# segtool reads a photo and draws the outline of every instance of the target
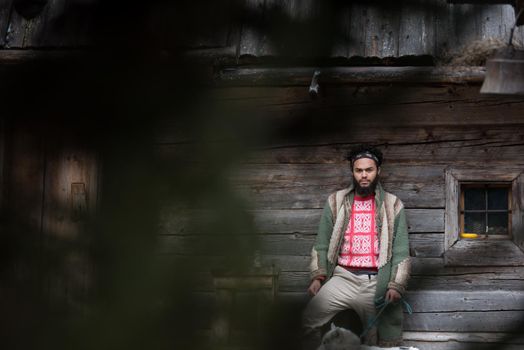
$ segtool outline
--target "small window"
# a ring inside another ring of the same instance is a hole
[[[446,207],[445,205],[444,263],[447,266],[524,266],[524,173],[522,167],[459,167],[451,166],[446,168],[445,179]],[[461,233],[478,233],[480,237],[471,236],[462,238]]]
[[[474,233],[482,235],[486,238],[511,238],[511,184],[461,184],[460,211],[460,222],[461,232],[466,233]]]

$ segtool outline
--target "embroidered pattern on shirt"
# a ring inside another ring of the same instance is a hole
[[[343,266],[350,267],[376,268],[378,264],[379,244],[375,219],[374,196],[363,198],[355,197],[347,229],[344,236],[338,260],[338,264]]]

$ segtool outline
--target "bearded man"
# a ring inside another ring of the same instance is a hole
[[[348,188],[335,192],[329,196],[322,215],[315,244],[313,248],[310,268],[311,272],[311,283],[307,291],[313,296],[303,313],[303,326],[307,339],[320,342],[320,327],[329,322],[337,312],[347,309],[353,309],[359,316],[365,329],[375,317],[378,304],[387,300],[388,304],[367,334],[365,340],[367,345],[398,346],[402,341],[402,308],[400,300],[405,291],[410,269],[408,235],[404,204],[394,195],[385,191],[379,181],[383,156],[379,149],[364,145],[352,150],[348,156],[352,171],[352,183]]]

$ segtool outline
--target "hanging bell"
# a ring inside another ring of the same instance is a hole
[[[508,46],[499,50],[490,58],[486,61],[486,72],[484,81],[482,86],[480,92],[486,94],[520,94],[524,95],[524,50],[518,49],[512,46]]]

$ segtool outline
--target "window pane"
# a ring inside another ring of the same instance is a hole
[[[492,213],[488,214],[488,234],[507,234],[508,232],[508,213]]]
[[[464,215],[464,231],[467,233],[473,233],[484,234],[485,232],[485,213],[470,213],[466,212]]]
[[[464,191],[465,210],[486,210],[485,195],[485,188],[467,188]]]
[[[508,210],[508,188],[488,188],[488,209],[495,210]]]

